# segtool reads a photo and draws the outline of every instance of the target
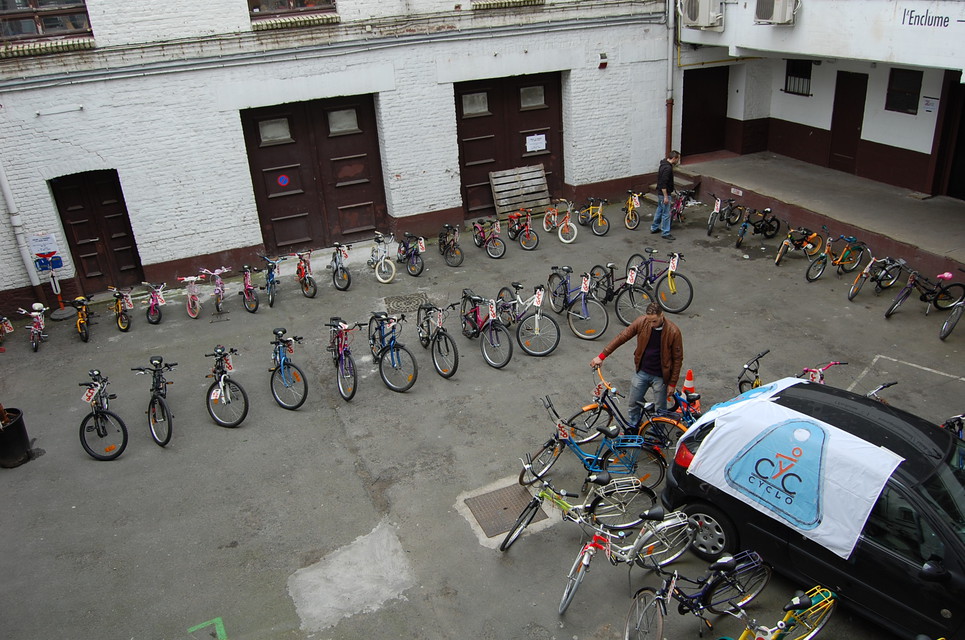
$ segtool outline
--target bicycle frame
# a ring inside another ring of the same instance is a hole
[[[377,340],[372,345],[372,351],[377,359],[382,352],[388,351],[390,358],[390,362],[393,367],[398,366],[400,362],[398,352],[392,347],[399,346],[403,346],[398,341],[398,335],[401,330],[401,322],[405,322],[405,315],[403,314],[398,318],[393,317],[386,314],[374,316],[377,322],[377,328],[375,334]]]
[[[141,282],[145,286],[149,289],[149,298],[147,302],[147,308],[146,313],[148,321],[152,323],[160,322],[161,312],[160,307],[167,305],[163,295],[163,291],[167,283],[154,284],[149,282]],[[153,318],[157,318],[156,322]]]
[[[785,614],[775,627],[771,628],[760,624],[741,607],[737,607],[735,611],[724,611],[741,621],[746,627],[737,640],[781,640],[794,634],[798,626],[804,626],[809,630],[817,630],[823,627],[836,604],[837,594],[819,585],[817,585],[804,594],[796,596],[783,608]]]
[[[825,380],[824,372],[830,368],[837,365],[847,365],[847,362],[831,361],[817,368],[804,368],[801,374],[796,377],[801,378],[806,378],[811,382],[821,384],[825,384],[824,380]]]
[[[748,390],[754,388],[759,388],[762,383],[759,375],[760,359],[769,353],[770,349],[765,349],[743,365],[742,369],[737,380],[738,392],[743,393]],[[749,379],[752,374],[754,379]]]

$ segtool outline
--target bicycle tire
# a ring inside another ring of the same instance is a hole
[[[715,211],[712,211],[709,216],[707,227],[707,235],[710,236],[713,234],[713,231],[719,216],[719,212]]]
[[[497,321],[490,321],[495,323],[490,327],[484,328],[480,333],[480,349],[486,363],[492,367],[498,369],[505,367],[511,360],[513,352],[513,341],[507,329]]]
[[[577,221],[580,226],[587,226],[591,218],[589,206],[587,208],[580,210],[577,215]]]
[[[753,381],[749,380],[741,380],[738,385],[739,389],[739,393],[744,393],[749,390],[753,388]]]
[[[506,251],[506,245],[499,237],[493,237],[487,242],[485,247],[487,253],[491,258],[496,259],[502,258]]]
[[[747,223],[743,223],[738,232],[737,237],[735,243],[735,248],[739,248],[741,245],[747,229]]]
[[[775,266],[779,266],[783,258],[786,254],[788,250],[788,246],[789,246],[787,242],[782,242],[781,246],[780,246],[775,258]]]
[[[215,380],[208,388],[206,396],[206,406],[209,414],[213,421],[221,427],[234,428],[240,425],[247,416],[249,409],[249,402],[247,394],[241,385],[229,378],[224,379],[225,392],[221,394],[219,382]]]
[[[337,387],[339,394],[344,400],[349,401],[354,397],[357,387],[357,372],[354,359],[350,353],[344,352],[340,358],[336,363],[335,370]]]
[[[936,309],[943,310],[949,310],[956,304],[965,298],[965,285],[958,283],[954,283],[947,285],[942,285],[939,291],[936,295],[933,303]]]
[[[451,267],[457,267],[461,265],[464,258],[464,254],[459,246],[454,246],[446,250],[444,256],[446,264]]]
[[[415,254],[406,261],[406,271],[410,276],[417,277],[424,271],[425,265],[423,258],[419,254]]]
[[[606,300],[609,281],[608,276],[609,272],[607,268],[598,264],[592,267],[589,272],[590,278],[590,295],[595,299],[605,304]]]
[[[122,454],[128,444],[128,430],[122,419],[111,411],[104,410],[89,413],[81,423],[79,435],[82,446],[87,453],[96,460],[105,461],[114,460]]]
[[[149,404],[147,413],[149,429],[153,440],[161,447],[165,447],[170,441],[173,429],[173,416],[170,411],[165,400],[159,396],[153,396]]]
[[[729,227],[730,226],[737,224],[741,219],[744,213],[742,207],[734,206],[725,207],[726,215],[725,217],[724,212],[721,213],[721,217]]]
[[[543,357],[552,353],[559,346],[561,333],[559,325],[556,320],[547,314],[537,314],[533,312],[524,317],[517,325],[516,332],[516,339],[521,349],[530,356]]]
[[[624,220],[625,227],[629,230],[635,230],[639,226],[640,218],[639,214],[638,214],[635,209],[626,212]]]
[[[526,228],[518,236],[517,240],[523,250],[531,251],[537,248],[539,241],[539,237],[533,229]]]
[[[582,303],[586,305],[586,312],[584,316],[581,302],[579,298],[570,305],[567,310],[567,323],[574,334],[579,338],[585,340],[595,340],[599,338],[605,333],[609,323],[609,315],[603,304],[587,295]]]
[[[824,238],[818,234],[812,234],[812,236],[808,237],[806,242],[803,247],[803,251],[808,258],[812,260],[819,255],[824,247]]]
[[[686,552],[694,538],[696,531],[690,524],[686,518],[675,520],[666,520],[656,524],[653,530],[645,540],[635,559],[635,563],[642,568],[652,567],[654,563],[662,567],[676,560]]]
[[[501,287],[495,299],[497,303],[497,318],[507,327],[511,326],[515,320],[515,304],[516,294],[507,287]]]
[[[907,298],[910,295],[911,289],[907,287],[901,290],[896,296],[887,310],[884,315],[886,319],[890,318]]]
[[[378,282],[382,284],[387,284],[393,281],[396,274],[396,268],[394,263],[385,256],[381,260],[377,261],[374,267],[375,272],[375,276]]]
[[[146,318],[149,323],[153,325],[156,325],[160,323],[162,318],[162,311],[159,305],[152,305],[154,304],[148,306],[148,308],[146,311]]]
[[[649,293],[645,287],[635,284],[622,290],[617,296],[614,305],[615,312],[618,319],[624,326],[629,326],[635,319],[641,315],[645,315],[647,307],[652,300]]]
[[[837,599],[829,598],[823,602],[812,605],[809,609],[799,612],[795,611],[789,612],[789,619],[794,623],[788,622],[788,630],[782,640],[811,640],[818,636],[830,618],[837,605]]]
[[[82,342],[88,342],[90,338],[90,332],[88,324],[86,321],[78,321],[78,331]]]
[[[575,594],[586,575],[592,555],[584,563],[584,559],[590,551],[583,549],[577,557],[567,577],[567,582],[564,589],[559,608],[559,614],[563,615],[571,603]]]
[[[661,450],[666,449],[672,453],[680,437],[686,432],[688,427],[682,422],[671,417],[659,416],[654,416],[642,423],[639,428],[639,435],[660,442]]]
[[[566,446],[554,438],[543,445],[531,458],[530,468],[523,467],[518,477],[518,483],[523,486],[528,486],[543,478],[550,469],[557,461],[563,452]]]
[[[374,316],[369,319],[366,336],[367,336],[370,352],[373,358],[373,362],[377,362],[379,353],[382,349],[381,339],[379,335],[379,320]]]
[[[516,223],[507,225],[507,235],[510,240],[516,240],[522,228]]]
[[[348,290],[351,284],[351,276],[347,269],[341,266],[340,266],[333,270],[332,276],[333,280],[333,284],[337,290],[344,291]]]
[[[765,220],[765,225],[762,234],[766,239],[772,239],[780,232],[781,223],[779,219],[773,217],[768,220]]]
[[[827,266],[828,259],[827,254],[823,254],[810,263],[806,271],[806,280],[809,282],[813,282],[819,279],[823,274]]]
[[[636,592],[631,602],[625,626],[624,640],[664,640],[663,629],[663,612],[657,598],[657,591],[650,587],[644,587]]]
[[[565,244],[571,244],[577,237],[578,233],[578,229],[576,225],[572,224],[572,222],[565,222],[558,227],[558,236],[561,242]]]
[[[417,312],[417,319],[416,321],[417,333],[420,345],[424,348],[428,348],[432,338],[432,323],[428,308],[420,306]]]
[[[642,264],[647,260],[642,254],[636,253],[631,255],[628,259],[626,267],[625,273],[630,273],[631,268],[638,267]],[[643,275],[642,273],[637,275]]]
[[[846,260],[842,260],[839,266],[843,272],[850,273],[857,269],[861,262],[865,252],[866,248],[864,245],[855,245],[850,248]]]
[[[603,458],[597,461],[603,469],[615,476],[633,475],[639,478],[644,487],[652,489],[658,486],[663,480],[666,473],[667,463],[661,455],[649,447],[637,445],[627,445],[615,444],[603,453]]]
[[[862,288],[864,283],[870,276],[863,271],[857,275],[850,288],[847,296],[849,301],[853,301]]]
[[[605,236],[608,232],[610,227],[608,219],[602,215],[595,216],[590,226],[592,233],[596,236],[600,237]]]
[[[876,284],[876,292],[892,287],[899,279],[902,269],[901,263],[893,263],[886,266],[878,272],[878,276],[875,280]]]
[[[964,308],[962,304],[960,304],[953,308],[944,323],[939,333],[939,337],[943,342],[951,334],[962,314]]]
[[[724,573],[713,580],[710,584],[702,601],[707,610],[718,615],[724,614],[728,611],[748,604],[761,593],[768,583],[772,574],[771,566],[763,562],[756,562],[753,566],[739,565],[731,572]]]
[[[409,390],[414,384],[418,376],[418,365],[412,354],[405,346],[397,343],[381,350],[378,362],[380,376],[383,382],[390,390],[401,393]]]
[[[120,312],[116,317],[116,322],[117,326],[120,331],[125,332],[129,331],[131,324],[131,320],[129,315],[125,312]]]
[[[301,281],[301,290],[304,296],[308,298],[314,298],[317,293],[317,284],[312,276],[306,275]]]
[[[189,317],[196,320],[199,316],[201,306],[199,300],[194,296],[189,295],[186,301],[186,310]]]
[[[246,311],[253,313],[257,312],[260,302],[256,291],[252,290],[247,292],[243,292],[243,305]],[[273,304],[272,296],[269,296],[269,307]]]
[[[307,381],[301,369],[292,363],[286,360],[283,364],[273,370],[270,379],[270,386],[272,395],[278,405],[287,410],[295,410],[304,404],[307,397]],[[286,385],[285,378],[289,379],[290,383]]]
[[[559,213],[554,211],[547,211],[543,217],[542,225],[545,232],[550,233],[556,225],[554,223],[554,213]]]
[[[478,247],[482,248],[484,241],[484,237],[482,229],[475,229],[475,227],[472,235],[474,244]]]
[[[37,352],[39,348],[40,339],[39,338],[32,335],[31,338],[31,347],[34,352]]]
[[[636,527],[643,521],[641,514],[654,506],[658,499],[654,492],[637,483],[613,482],[601,488],[594,497],[586,512],[593,517],[594,524],[609,530],[618,531]]]
[[[676,271],[673,276],[673,284],[672,288],[669,274],[665,274],[658,280],[654,289],[654,295],[657,302],[665,312],[677,314],[685,311],[690,305],[693,299],[694,291],[693,286],[688,277]]]
[[[452,377],[458,369],[459,359],[458,349],[456,344],[447,331],[439,330],[433,338],[431,353],[434,368],[441,377],[448,379]]]
[[[525,529],[533,520],[540,508],[540,500],[534,497],[521,512],[516,521],[500,544],[499,550],[504,552],[508,550],[520,536]]]
[[[565,421],[570,438],[583,450],[592,456],[596,452],[596,446],[592,449],[582,446],[589,443],[595,443],[602,435],[600,428],[608,428],[614,419],[612,412],[604,405],[597,403],[593,403],[586,406]]]
[[[549,295],[549,300],[552,310],[558,314],[562,312],[565,304],[566,296],[566,285],[564,279],[557,273],[553,273],[548,277],[546,291]]]

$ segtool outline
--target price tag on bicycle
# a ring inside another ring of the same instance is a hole
[[[134,308],[134,304],[131,297],[129,293],[123,293],[123,304],[124,308],[130,310]]]
[[[543,288],[538,288],[535,293],[535,298],[534,303],[536,307],[541,307],[544,295],[544,292]]]
[[[436,316],[436,324],[437,328],[442,328],[443,326],[443,312],[439,311]]]
[[[343,247],[339,247],[339,250],[344,260],[347,260],[349,256],[347,248]]]
[[[417,244],[419,253],[425,253],[426,250],[425,239],[424,237],[419,237],[417,240]]]
[[[590,289],[590,279],[588,274],[583,274],[582,279],[580,290],[583,293],[588,293]]]
[[[565,439],[569,437],[569,432],[562,420],[558,420],[556,425],[559,438],[561,439]]]
[[[818,371],[809,371],[808,376],[809,381],[812,382],[818,383],[822,382],[822,372]]]
[[[500,233],[500,221],[496,220],[493,227],[495,235]]]
[[[288,339],[286,345],[286,349],[287,353],[292,354],[294,353],[294,340],[292,339]]]
[[[90,404],[98,391],[100,386],[99,384],[95,383],[90,387],[86,390],[82,397],[82,401],[86,404]]]
[[[627,271],[626,283],[629,285],[633,285],[635,282],[637,274],[637,269],[632,267]]]
[[[678,264],[678,254],[674,253],[671,257],[669,263],[669,272],[675,272]]]
[[[231,372],[235,370],[234,369],[231,356],[230,355],[226,355],[224,361],[225,365],[225,369],[227,372]]]
[[[163,306],[167,304],[162,294],[158,292],[157,299],[157,303],[159,306]]]
[[[2,321],[2,325],[6,333],[11,333],[15,330],[9,319],[4,317]]]
[[[489,314],[488,318],[496,318],[497,314],[496,304],[495,300],[489,300],[488,309]]]
[[[220,397],[221,393],[221,391],[219,387],[215,386],[212,390],[210,395],[210,399],[214,401],[218,401]]]
[[[716,213],[720,213],[721,201],[718,197],[716,200],[715,198],[715,203],[714,212]]]
[[[636,193],[632,194],[632,200],[633,206],[638,208],[641,206],[640,202],[639,197]]]

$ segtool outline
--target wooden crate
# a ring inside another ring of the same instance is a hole
[[[489,172],[497,218],[505,219],[508,214],[523,208],[528,208],[540,213],[550,204],[550,200],[544,167],[540,164],[534,166],[522,167],[501,171]]]

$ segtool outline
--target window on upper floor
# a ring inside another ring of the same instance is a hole
[[[792,60],[790,59],[786,61],[786,70],[784,92],[796,95],[810,96],[810,87],[812,68],[812,60]]]
[[[91,34],[85,0],[0,0],[0,41],[17,41],[31,39],[57,38],[67,36],[86,36]]]
[[[915,115],[917,113],[923,75],[923,71],[891,68],[885,106],[886,110]]]
[[[332,12],[336,9],[334,0],[248,0],[250,14],[253,18],[264,17],[296,16],[311,13]]]

